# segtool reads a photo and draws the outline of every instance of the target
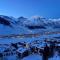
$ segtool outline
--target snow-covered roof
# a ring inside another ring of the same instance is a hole
[[[7,49],[10,47],[6,46],[0,46],[0,53],[2,53]]]
[[[19,48],[18,48],[17,52],[22,53],[23,53],[29,49],[22,47],[21,47]]]
[[[4,47],[0,47],[0,53],[3,53],[4,52],[6,48]]]
[[[36,43],[34,44],[33,42],[32,46],[42,49],[45,47],[46,43],[44,42],[40,42],[42,43]]]

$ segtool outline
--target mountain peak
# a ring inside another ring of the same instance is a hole
[[[42,16],[39,16],[35,15],[37,16],[33,16],[30,18],[35,19],[46,19]]]

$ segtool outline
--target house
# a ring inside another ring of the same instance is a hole
[[[18,48],[17,43],[11,43],[11,46],[15,47],[17,49]]]
[[[8,45],[5,45],[5,44],[1,46],[0,49],[0,53],[4,56],[8,56],[16,54],[16,48],[12,46]]]
[[[33,43],[31,47],[31,51],[35,53],[39,53],[38,54],[42,53],[42,52],[44,49],[46,43],[44,42],[41,42],[37,43]]]
[[[25,57],[29,55],[29,49],[28,49],[24,47],[19,47],[21,48],[18,48],[16,52],[17,52],[18,57],[21,58]]]
[[[0,47],[0,57],[3,57],[3,54],[5,50],[5,47]]]
[[[6,47],[1,45],[0,48],[0,59],[3,60],[4,58],[4,52],[6,49]]]

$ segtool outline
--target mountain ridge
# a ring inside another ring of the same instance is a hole
[[[35,17],[30,19],[28,18],[22,17],[16,18],[2,15],[0,15],[0,34],[17,34],[30,33],[36,33],[42,31],[43,33],[43,29],[45,31],[49,30],[48,31],[56,29],[57,30],[59,30],[60,28],[60,20],[58,19],[52,20],[54,19],[50,20],[52,19],[48,19],[41,17]],[[58,21],[57,22],[57,20],[58,20]]]

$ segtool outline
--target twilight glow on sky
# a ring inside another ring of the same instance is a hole
[[[4,15],[17,17],[22,16],[26,17],[30,17],[36,15],[42,16],[48,18],[60,18],[60,0],[0,0],[0,15]]]

